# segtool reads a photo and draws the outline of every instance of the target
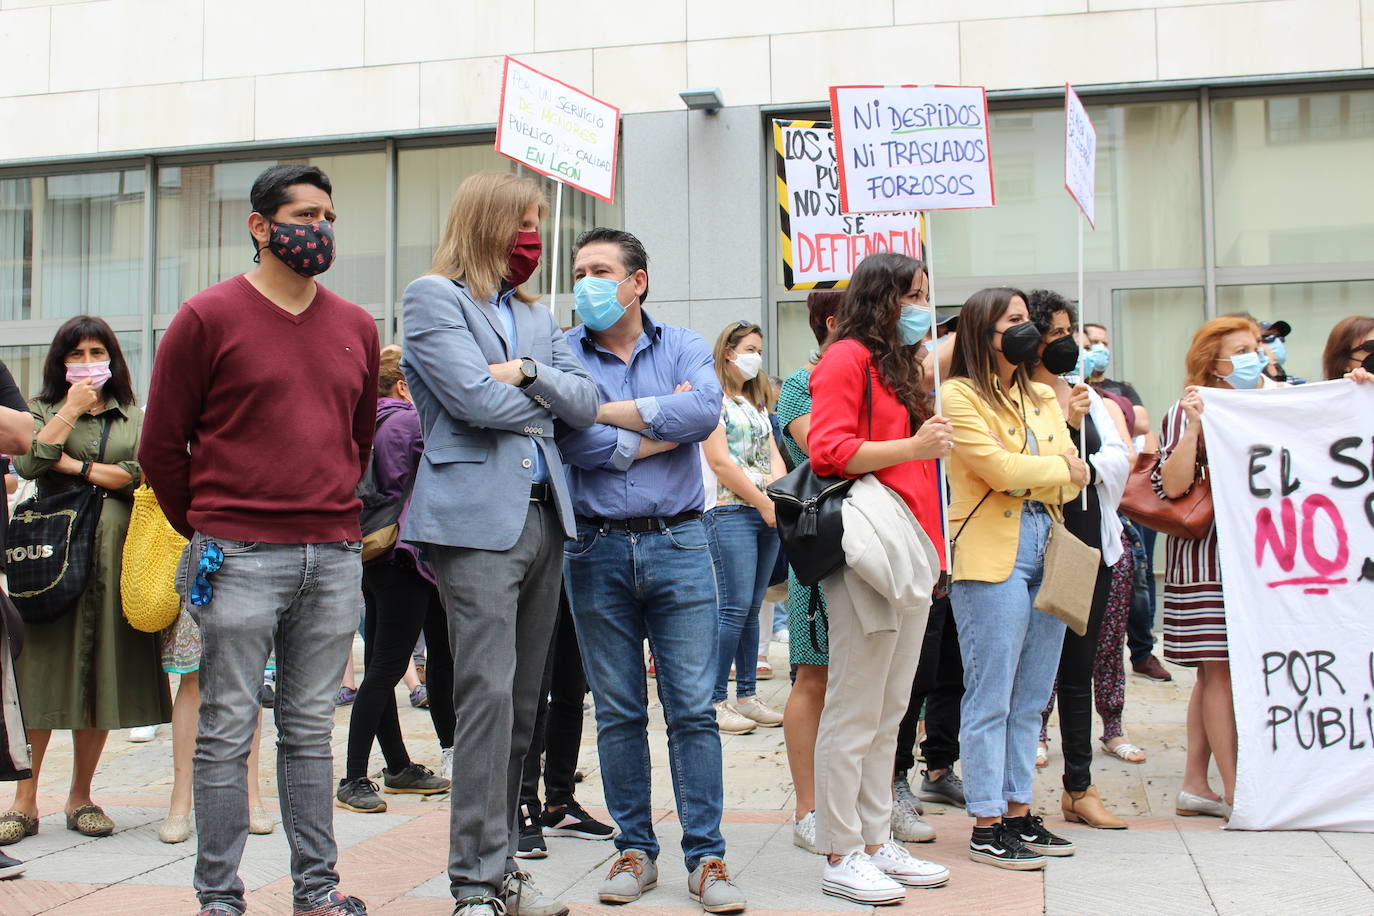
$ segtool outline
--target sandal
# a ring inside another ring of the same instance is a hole
[[[18,842],[26,837],[36,835],[39,829],[39,820],[17,810],[9,810],[0,816],[0,846],[12,844]]]
[[[76,831],[87,837],[104,837],[109,836],[115,831],[115,824],[101,808],[93,804],[87,804],[66,815],[66,821],[67,829]]]
[[[1123,739],[1115,745],[1109,745],[1104,739],[1101,743],[1104,752],[1125,762],[1135,764],[1141,764],[1147,761],[1147,756],[1143,749]]]
[[[1036,768],[1042,768],[1048,766],[1048,747],[1046,743],[1042,742],[1037,744],[1035,763]]]

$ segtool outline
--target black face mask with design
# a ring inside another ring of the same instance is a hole
[[[1015,366],[1029,365],[1038,358],[1041,336],[1039,331],[1033,322],[1026,321],[1015,325],[1002,332],[1002,342],[1001,351],[1006,359]]]
[[[266,247],[278,259],[295,272],[304,277],[311,277],[329,270],[335,256],[334,232],[331,223],[325,219],[306,224],[287,224],[270,222],[270,235]]]
[[[1077,367],[1081,350],[1071,334],[1066,334],[1047,345],[1039,358],[1047,371],[1054,375],[1063,375],[1072,371]]]

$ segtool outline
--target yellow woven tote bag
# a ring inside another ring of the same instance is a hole
[[[180,612],[181,601],[175,590],[175,576],[181,554],[188,542],[168,522],[152,489],[144,484],[135,490],[129,528],[122,555],[120,590],[124,616],[132,627],[143,632],[158,632],[174,623]]]

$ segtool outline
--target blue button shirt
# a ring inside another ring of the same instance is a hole
[[[511,290],[499,295],[495,303],[496,310],[507,333],[508,341],[508,356],[514,358],[514,353],[519,353],[515,317],[510,301],[515,291]],[[533,458],[532,482],[547,482],[549,478],[547,464],[537,443],[531,436],[529,443]]]
[[[656,324],[643,312],[644,327],[628,364],[593,340],[581,324],[567,332],[568,345],[596,382],[602,402],[633,400],[647,428],[638,432],[597,423],[580,432],[558,423],[556,436],[567,470],[576,515],[621,519],[650,516],[665,517],[704,507],[704,491],[699,443],[709,437],[719,423],[723,395],[710,349],[700,334],[685,328]],[[683,443],[673,450],[636,460],[641,437]],[[691,383],[692,391],[674,394],[673,389],[684,381]]]

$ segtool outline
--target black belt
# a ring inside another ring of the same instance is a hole
[[[614,519],[578,516],[576,521],[580,524],[586,524],[601,528],[632,533],[646,533],[671,527],[700,518],[702,514],[699,510],[690,510],[668,517],[639,517],[624,519]]]
[[[549,482],[532,482],[529,498],[531,502],[553,502],[555,498],[553,488]]]

